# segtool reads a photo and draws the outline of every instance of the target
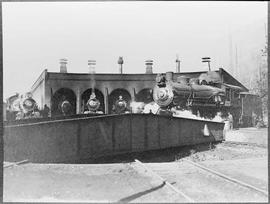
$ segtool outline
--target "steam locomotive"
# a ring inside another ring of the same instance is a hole
[[[95,93],[93,92],[90,96],[89,100],[88,100],[86,105],[88,109],[88,111],[83,112],[86,114],[103,114],[103,112],[98,110],[100,106],[100,102],[96,97]]]
[[[217,110],[225,103],[225,91],[219,88],[202,83],[200,84],[198,78],[189,79],[189,78],[182,76],[177,77],[177,81],[175,83],[172,79],[172,77],[166,76],[163,74],[159,74],[156,78],[156,84],[153,91],[153,98],[156,103],[160,106],[160,114],[168,112],[171,112],[172,108],[180,109],[190,109],[191,111],[196,113],[199,109],[202,112],[212,112],[212,117],[216,114]],[[207,111],[202,111],[205,110],[207,109]]]
[[[14,113],[16,114],[15,118],[16,120],[32,118],[36,118],[40,117],[40,115],[36,101],[32,98],[32,94],[29,92],[24,95],[22,95],[15,100],[13,102],[10,106],[9,111],[9,113]]]
[[[116,114],[129,113],[130,111],[128,107],[128,105],[126,101],[125,101],[121,95],[120,95],[118,100],[116,100],[113,106],[112,111],[112,112]]]
[[[100,102],[97,98],[94,92],[92,92],[86,104],[87,110],[82,113],[87,114],[103,114],[103,111],[99,110],[100,106]],[[118,99],[118,100],[115,101],[112,108],[112,113],[116,114],[129,113],[130,111],[128,107],[128,103],[124,100],[122,96],[120,95]],[[69,101],[69,100],[64,97],[63,98],[59,103],[58,105],[58,109],[61,113],[61,114],[65,116],[74,114],[72,112],[74,108],[70,102]]]

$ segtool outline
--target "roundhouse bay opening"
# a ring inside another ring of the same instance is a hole
[[[136,102],[142,102],[146,104],[154,101],[153,98],[153,90],[150,88],[145,88],[141,90],[136,94]]]
[[[53,94],[52,100],[52,104],[51,109],[52,116],[58,116],[63,115],[62,108],[62,104],[64,101],[68,101],[69,102],[71,106],[68,109],[67,113],[68,115],[72,115],[76,114],[76,96],[74,92],[71,89],[67,88],[62,88],[58,90]]]
[[[130,107],[131,97],[130,93],[127,90],[123,89],[116,89],[112,91],[109,96],[109,114],[111,114],[115,111],[113,111],[115,104],[119,98],[119,97],[123,97],[122,98],[127,104],[127,108]]]
[[[82,102],[82,112],[88,111],[87,105],[88,99],[89,101],[90,96],[92,93],[92,88],[85,90],[81,96]],[[94,94],[95,92],[96,97],[99,101],[100,103],[99,110],[103,112],[103,113],[105,112],[104,97],[104,96],[100,90],[96,89],[94,89]]]

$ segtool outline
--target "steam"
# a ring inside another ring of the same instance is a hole
[[[154,102],[152,102],[147,104],[144,106],[143,114],[144,113],[150,113],[157,114],[160,108],[158,104]]]
[[[140,102],[138,102],[132,101],[130,104],[131,109],[132,113],[143,113],[144,108],[145,104],[146,103]]]
[[[90,94],[95,93],[95,88],[96,84],[95,77],[95,69],[96,61],[94,60],[88,60],[89,71],[90,75],[90,85],[92,89],[92,93]]]
[[[193,114],[190,110],[176,110],[173,108],[172,107],[173,117],[175,117],[186,118],[191,119],[207,121],[220,122],[224,122],[224,120],[226,119],[222,118],[221,112],[218,112],[214,118],[209,118],[201,117],[198,113],[198,115]],[[160,108],[158,104],[154,102],[154,101],[147,104],[146,104],[143,102],[136,102],[134,101],[130,103],[130,105],[132,113],[138,113],[147,114],[151,113],[154,114],[158,114],[158,112]]]
[[[213,118],[207,118],[198,116],[193,114],[191,111],[187,110],[176,110],[173,115],[175,117],[187,118],[192,119],[208,121],[219,122],[224,122],[224,118],[221,117],[221,112],[217,112],[216,116]]]
[[[191,111],[187,110],[176,110],[175,112],[174,110],[173,116],[176,117],[187,118],[191,119],[204,120],[210,120],[203,117],[200,117],[193,114]]]
[[[90,80],[91,85],[92,93],[95,93],[95,88],[96,84],[95,77],[95,73],[93,72],[90,73],[91,81]]]

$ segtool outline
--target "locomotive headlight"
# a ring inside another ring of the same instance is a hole
[[[87,103],[87,106],[90,111],[96,111],[99,107],[100,103],[98,99],[89,99]]]
[[[118,105],[121,107],[123,107],[125,105],[124,102],[120,101],[119,103],[118,101]]]
[[[32,102],[28,100],[26,100],[25,103],[26,106],[32,106]]]
[[[96,102],[92,100],[89,102],[90,107],[91,106],[92,107],[96,106]]]

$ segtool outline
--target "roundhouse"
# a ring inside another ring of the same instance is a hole
[[[73,113],[78,114],[83,113],[86,108],[86,104],[93,89],[100,102],[100,109],[106,114],[111,113],[113,103],[120,95],[129,103],[132,101],[143,102],[147,103],[152,101],[152,90],[155,85],[155,79],[158,73],[153,73],[152,64],[154,63],[150,60],[146,60],[146,72],[141,74],[126,74],[121,71],[119,74],[115,74],[109,73],[105,74],[97,73],[71,73],[67,72],[66,63],[61,62],[60,72],[50,72],[46,69],[41,74],[33,85],[31,89],[34,98],[37,102],[41,110],[45,104],[51,109],[52,115],[58,115],[57,103],[64,98],[68,99],[73,104]],[[222,68],[219,69],[210,73],[206,71],[196,72],[174,73],[169,71],[165,74],[175,80],[180,76],[184,76],[190,78],[197,78],[200,80],[204,80],[208,83],[211,79],[218,87],[224,89],[226,92],[226,100],[225,105],[235,107],[241,105],[235,102],[239,100],[239,93],[245,91],[247,93],[248,89]]]

